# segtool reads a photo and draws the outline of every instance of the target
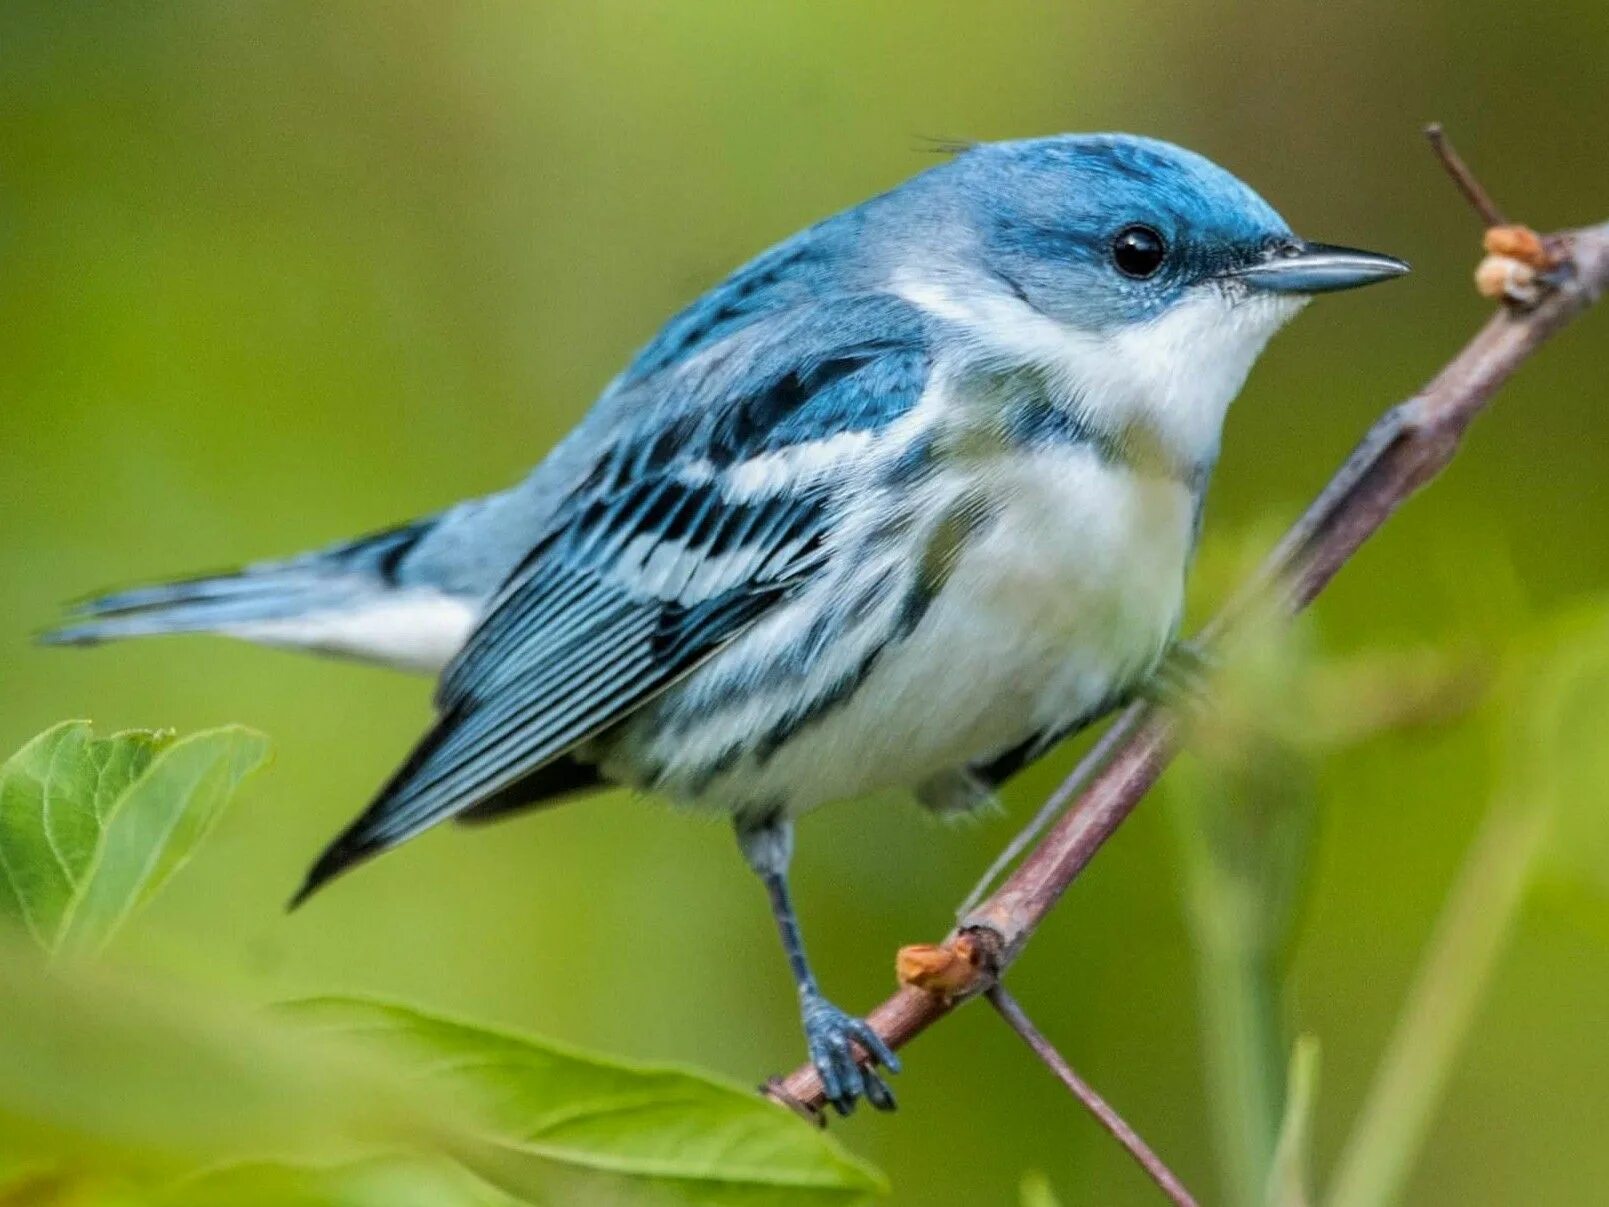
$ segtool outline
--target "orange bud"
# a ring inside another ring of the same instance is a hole
[[[976,979],[978,967],[978,954],[975,941],[963,934],[948,945],[918,944],[901,948],[896,958],[896,974],[900,983],[944,999],[952,998],[968,990]]]
[[[1516,260],[1533,268],[1544,270],[1553,266],[1553,260],[1541,238],[1531,228],[1518,224],[1491,227],[1485,233],[1483,243],[1485,250],[1490,254]]]
[[[1492,254],[1484,258],[1475,271],[1475,286],[1481,295],[1489,298],[1507,300],[1522,304],[1529,304],[1536,301],[1540,292],[1536,279],[1536,270],[1527,263],[1501,255]]]

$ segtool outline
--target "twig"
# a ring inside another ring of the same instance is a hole
[[[1196,1201],[1179,1179],[1123,1118],[1088,1083],[1083,1080],[1025,1014],[1021,1007],[1002,985],[996,983],[987,992],[988,999],[1002,1017],[1041,1060],[1088,1110],[1103,1128],[1117,1140],[1171,1201],[1181,1207],[1196,1207]]]
[[[1206,628],[1208,642],[1219,640],[1245,614],[1245,598],[1273,599],[1289,612],[1304,607],[1393,512],[1452,459],[1469,424],[1527,358],[1609,289],[1609,223],[1552,237],[1561,258],[1533,306],[1505,305],[1419,394],[1385,414],[1280,545],[1249,593]],[[904,986],[870,1013],[869,1022],[892,1047],[901,1047],[969,997],[985,991],[1012,962],[1056,902],[1158,778],[1176,749],[1175,725],[1166,712],[1148,706],[1136,712],[1133,731],[1039,843],[993,895],[962,919],[949,944],[964,934],[972,945],[976,976],[964,992],[939,995]],[[787,1097],[815,1111],[825,1102],[818,1076],[807,1064],[781,1083]],[[1078,780],[1090,774],[1081,767],[1072,774]]]
[[[956,911],[957,919],[965,918],[1006,871],[1085,787],[1110,756],[1132,733],[1142,716],[1142,707],[1132,705],[1112,721],[1095,745],[997,856]]]
[[[1508,222],[1502,211],[1486,191],[1478,179],[1452,146],[1441,124],[1429,123],[1424,132],[1434,151],[1457,186],[1487,227],[1507,226]]]

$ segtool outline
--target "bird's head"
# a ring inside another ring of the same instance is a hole
[[[973,328],[980,339],[1056,369],[1088,402],[1136,411],[1211,454],[1225,409],[1269,337],[1312,295],[1399,277],[1409,266],[1394,257],[1304,241],[1251,187],[1200,155],[1162,141],[1125,135],[1063,135],[1044,138],[975,145],[924,178],[912,198],[908,236],[900,288],[912,301]]]
[[[1090,330],[1145,320],[1203,291],[1243,301],[1269,295],[1284,302],[1392,278],[1406,272],[1408,265],[1390,256],[1306,242],[1295,235],[1282,217],[1245,183],[1200,155],[1165,142],[1126,135],[1063,136],[978,145],[951,164],[952,186],[963,204],[983,264],[1022,292],[1032,305],[1051,316]]]

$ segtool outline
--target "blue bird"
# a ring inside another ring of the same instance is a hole
[[[607,784],[625,784],[730,817],[742,852],[766,887],[798,993],[810,1055],[836,1108],[894,1105],[877,1065],[898,1070],[884,1042],[822,995],[805,954],[786,878],[796,818],[822,803],[900,788],[942,814],[976,809],[1014,771],[1137,692],[1170,650],[1226,410],[1270,336],[1314,294],[1398,277],[1408,265],[1387,256],[1305,242],[1250,188],[1203,157],[1164,142],[1122,135],[1062,136],[979,145],[766,251],[674,317],[607,388],[582,423],[518,486],[409,524],[285,561],[93,599],[47,641],[76,644],[149,634],[203,631],[440,673],[435,724],[369,807],[317,860],[297,901],[346,869],[447,819],[487,818]]]

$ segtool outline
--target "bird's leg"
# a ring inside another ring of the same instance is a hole
[[[802,1022],[811,1059],[822,1080],[825,1096],[842,1116],[848,1114],[862,1094],[876,1109],[893,1110],[895,1103],[891,1091],[873,1066],[880,1063],[894,1073],[900,1070],[895,1054],[867,1023],[848,1014],[822,996],[806,955],[789,889],[787,873],[793,846],[792,822],[773,818],[757,825],[738,823],[737,838],[746,860],[765,885],[785,953],[798,990]],[[856,1059],[855,1046],[858,1042],[868,1058],[864,1068]]]

